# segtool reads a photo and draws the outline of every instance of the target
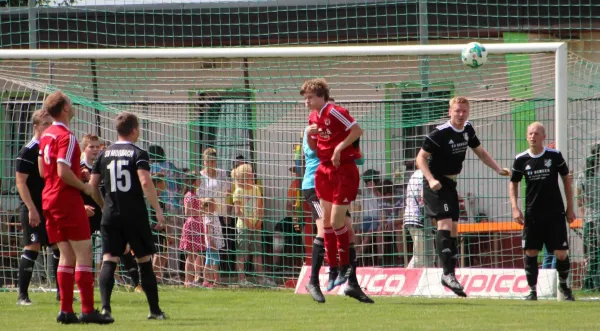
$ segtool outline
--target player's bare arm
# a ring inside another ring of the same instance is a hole
[[[37,227],[40,223],[40,217],[36,207],[35,206],[31,197],[31,194],[26,184],[27,179],[29,175],[21,172],[16,172],[16,182],[17,190],[23,202],[27,208],[29,212],[29,224],[33,227]]]
[[[102,210],[104,207],[104,200],[100,191],[101,174],[92,174],[89,182],[93,189],[92,192],[92,197],[97,204]]]
[[[43,179],[44,177],[44,172],[43,159],[40,155],[38,158],[38,170],[41,178]]]
[[[157,221],[156,229],[159,230],[163,229],[165,227],[165,223],[162,209],[161,209],[155,187],[152,181],[150,172],[146,170],[138,169],[137,172],[142,188],[147,199],[154,210]]]
[[[83,192],[87,195],[92,195],[92,187],[87,183],[83,183],[75,174],[67,164],[62,162],[58,162],[57,169],[58,175],[61,180],[67,184],[74,187]]]
[[[522,225],[524,224],[524,218],[522,213],[519,207],[518,206],[518,197],[519,183],[517,182],[512,182],[512,180],[509,184],[509,194],[511,205],[512,214],[513,220],[514,221],[519,224]]]
[[[425,151],[425,150],[421,149],[418,154],[416,158],[417,167],[423,172],[423,176],[428,182],[431,189],[435,191],[441,189],[441,185],[439,181],[434,178],[429,168],[427,159],[430,157],[431,153]]]
[[[576,216],[574,211],[573,198],[572,177],[568,174],[569,175],[561,176],[564,186],[565,193],[567,205],[566,210],[566,214],[567,220],[570,224],[571,223],[575,220]]]
[[[348,136],[339,144],[335,147],[334,153],[332,157],[332,161],[334,166],[339,166],[341,153],[342,151],[354,143],[357,139],[361,137],[364,132],[356,122],[350,129]]]
[[[506,168],[501,168],[488,152],[481,146],[483,145],[479,145],[479,146],[473,149],[473,151],[484,164],[493,170],[498,174],[502,176],[510,176],[511,174],[510,170]]]

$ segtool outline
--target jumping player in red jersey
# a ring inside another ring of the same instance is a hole
[[[61,296],[61,306],[57,321],[64,324],[81,323],[107,324],[115,321],[111,318],[103,316],[94,308],[94,282],[92,270],[92,248],[89,223],[80,190],[89,195],[92,193],[92,186],[82,183],[79,164],[81,152],[75,137],[68,127],[70,121],[74,116],[74,110],[68,97],[60,90],[49,95],[44,102],[44,108],[55,121],[41,136],[38,162],[40,174],[44,179],[45,185],[42,194],[42,205],[49,241],[57,243],[60,251],[60,257],[57,275]],[[80,292],[82,311],[79,319],[73,310],[73,283],[76,282]]]
[[[339,251],[340,265],[339,272],[335,280],[328,290],[345,283],[349,278],[351,271],[349,256],[350,236],[345,223],[346,214],[349,204],[357,198],[360,177],[355,160],[361,157],[359,152],[352,144],[362,135],[363,131],[346,109],[329,103],[329,88],[325,79],[319,78],[305,81],[299,93],[304,97],[307,108],[312,111],[309,116],[308,126],[305,131],[309,136],[307,140],[310,148],[316,150],[320,163],[315,174],[315,188],[323,213],[324,243],[330,268],[330,272],[338,268],[337,254]]]

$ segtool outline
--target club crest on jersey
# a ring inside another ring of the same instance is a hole
[[[327,126],[331,125],[330,124],[330,119],[325,119],[324,124]]]
[[[462,135],[464,135],[464,138],[467,142],[469,139],[469,137],[467,132],[466,132]]]
[[[544,165],[548,168],[551,166],[552,162],[552,160],[551,159],[547,159],[544,161]]]

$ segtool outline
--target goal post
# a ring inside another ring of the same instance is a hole
[[[30,115],[47,94],[59,89],[70,96],[78,113],[71,127],[79,139],[86,133],[96,133],[109,143],[117,139],[112,121],[119,111],[134,111],[141,119],[140,147],[162,146],[167,160],[174,164],[163,199],[168,205],[169,226],[164,244],[158,242],[167,264],[158,268],[166,285],[182,285],[186,270],[181,267],[191,255],[191,265],[201,265],[202,253],[189,254],[179,246],[187,219],[184,213],[183,193],[196,190],[185,171],[207,168],[203,153],[208,147],[217,149],[217,168],[222,170],[228,192],[212,192],[223,204],[221,224],[226,245],[221,252],[220,286],[300,287],[307,278],[313,229],[297,185],[302,173],[301,133],[308,115],[298,91],[303,81],[316,77],[327,78],[337,103],[348,109],[366,131],[360,144],[367,161],[359,171],[376,170],[381,181],[381,199],[369,198],[364,175],[361,182],[362,196],[351,206],[360,265],[359,279],[370,294],[442,296],[437,268],[406,268],[413,252],[410,234],[401,225],[402,214],[397,214],[391,223],[377,218],[388,210],[383,200],[389,192],[391,201],[403,201],[410,165],[427,131],[447,119],[448,99],[461,94],[472,101],[472,121],[487,150],[507,168],[516,153],[515,142],[524,140],[513,127],[526,125],[527,116],[519,117],[524,108],[538,114],[538,120],[549,123],[548,134],[570,162],[580,155],[569,156],[569,150],[581,153],[581,147],[569,147],[569,71],[579,60],[570,57],[566,42],[485,44],[491,60],[479,69],[466,68],[459,59],[465,44],[425,45],[141,49],[78,49],[0,50],[0,98],[0,139],[4,142],[2,181],[14,183],[13,153],[31,132]],[[467,272],[461,278],[476,296],[518,297],[523,275],[518,227],[503,229],[511,223],[506,180],[497,178],[469,153],[458,185],[466,212],[459,270]],[[242,161],[252,165],[265,210],[257,243],[261,250],[243,262],[239,259],[240,230],[229,195],[236,188],[228,172]],[[16,284],[15,262],[20,251],[18,229],[0,229],[0,251],[11,261],[4,274],[4,284]],[[510,74],[532,75],[534,97],[509,96]],[[529,54],[534,67],[509,72],[506,54]],[[418,70],[419,56],[431,57],[427,84],[423,84]],[[18,198],[16,194],[2,203],[5,210],[15,210]],[[550,278],[543,280],[548,287],[545,296],[555,295],[556,281]],[[374,230],[365,225],[375,217]],[[544,271],[539,277],[551,277],[552,271]],[[35,62],[35,75],[30,74],[31,62]],[[478,220],[485,218],[490,220],[486,226]],[[581,173],[586,167],[577,166],[576,171]],[[24,95],[36,95],[26,101]],[[427,253],[435,260],[435,252]],[[580,103],[586,109],[592,106]]]

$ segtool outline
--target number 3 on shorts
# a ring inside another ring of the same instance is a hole
[[[443,206],[445,211],[448,212],[449,210],[448,204],[444,204]]]

